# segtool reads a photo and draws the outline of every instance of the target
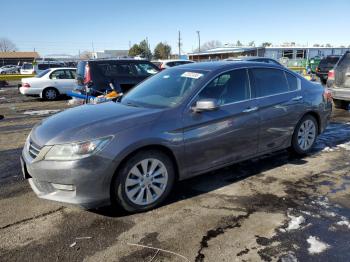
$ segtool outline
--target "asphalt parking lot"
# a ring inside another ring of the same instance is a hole
[[[38,99],[20,96],[14,87],[0,89],[0,114],[5,116],[0,123],[0,261],[74,261],[78,260],[95,261],[348,261],[350,246],[350,112],[337,110],[333,113],[332,121],[324,134],[320,136],[312,153],[304,158],[293,158],[283,151],[248,161],[178,183],[169,200],[161,207],[145,213],[131,215],[108,207],[95,210],[85,210],[48,201],[37,198],[21,175],[19,157],[26,137],[34,124],[51,114],[69,107],[66,100],[51,102],[43,102]]]

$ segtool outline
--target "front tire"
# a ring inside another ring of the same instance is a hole
[[[312,148],[316,140],[318,133],[319,128],[316,119],[311,115],[306,115],[300,120],[295,129],[292,138],[292,144],[290,150],[291,148],[292,153],[299,155],[304,155],[308,153]]]
[[[111,190],[111,199],[113,204],[117,204],[127,211],[130,212],[140,212],[152,209],[162,203],[169,194],[173,186],[175,179],[175,171],[174,164],[168,156],[160,151],[152,150],[145,151],[141,151],[137,153],[125,162],[113,180]]]

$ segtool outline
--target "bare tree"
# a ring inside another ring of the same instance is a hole
[[[93,57],[93,56],[92,52],[88,51],[83,51],[80,55],[80,59],[92,59]]]
[[[272,43],[270,42],[263,42],[262,45],[263,47],[267,47],[272,46]]]
[[[12,52],[17,50],[17,48],[15,44],[10,40],[6,38],[0,38],[0,52]]]
[[[255,47],[255,41],[250,41],[248,44],[248,46],[253,47]]]
[[[200,50],[203,51],[204,51],[215,48],[221,47],[223,46],[221,42],[217,40],[213,40],[206,42],[202,45],[201,46]],[[199,51],[198,50],[198,49],[199,48],[195,49],[195,52]]]

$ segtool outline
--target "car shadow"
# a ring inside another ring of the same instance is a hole
[[[296,165],[303,165],[308,163],[307,157],[317,157],[317,154],[323,150],[331,147],[336,148],[337,146],[350,141],[350,123],[332,122],[327,128],[323,134],[319,136],[315,146],[311,153],[310,153],[304,157],[297,156],[290,154],[287,150],[283,150],[238,163],[182,181],[177,182],[169,197],[163,204],[163,206],[168,205],[183,200],[195,197],[238,182],[247,178],[258,175],[263,176],[265,171],[273,169],[287,164]],[[112,217],[120,217],[130,215],[120,208],[110,206],[106,206],[98,209],[90,210],[89,211],[105,216]]]
[[[295,156],[290,155],[286,150],[283,150],[257,158],[231,165],[205,174],[181,181],[176,183],[170,195],[163,204],[163,206],[210,192],[223,187],[238,182],[247,178],[261,174],[265,171],[289,163],[289,164],[302,165],[308,162],[305,159]],[[96,209],[88,210],[91,212],[110,217],[123,217],[131,214],[113,206],[106,206]]]

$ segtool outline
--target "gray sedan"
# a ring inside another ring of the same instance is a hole
[[[66,110],[50,117],[35,126],[28,137],[22,153],[21,159],[24,175],[37,195],[42,198],[79,205],[88,208],[113,203],[131,212],[148,210],[161,204],[169,194],[175,182],[267,153],[287,148],[298,154],[305,154],[309,152],[318,136],[327,126],[331,113],[331,98],[328,92],[320,85],[311,82],[281,66],[263,63],[245,62],[213,62],[190,64],[168,69],[142,82],[118,101],[94,105],[86,105]]]

